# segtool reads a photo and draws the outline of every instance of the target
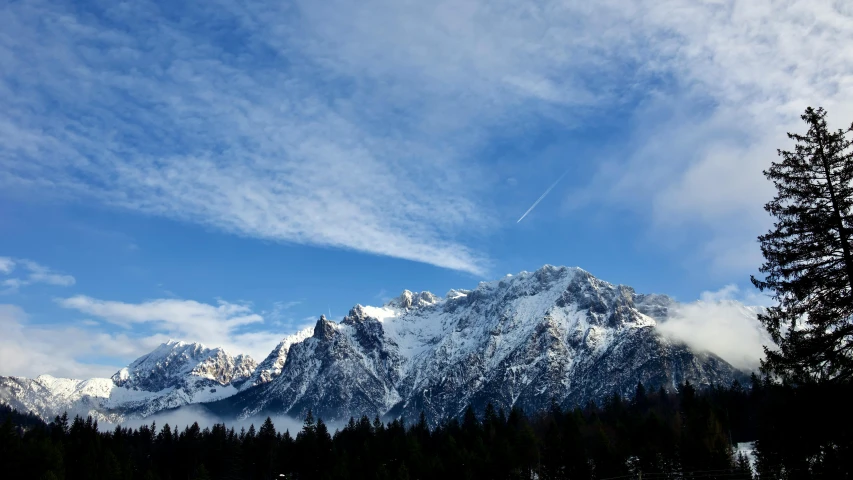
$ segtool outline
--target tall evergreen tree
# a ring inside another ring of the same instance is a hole
[[[766,359],[761,366],[764,371],[795,383],[851,380],[853,372],[853,248],[850,241],[853,230],[853,152],[847,134],[853,129],[832,131],[827,127],[825,110],[808,107],[801,118],[809,125],[806,135],[788,133],[796,143],[794,151],[779,151],[782,162],[775,162],[763,174],[775,184],[777,196],[764,207],[776,219],[773,229],[758,238],[765,261],[760,270],[764,279],[752,278],[752,282],[762,291],[769,290],[778,304],[758,317],[780,349],[766,349]]]
[[[194,478],[196,480],[210,480],[210,476],[204,464],[200,464],[196,470]]]
[[[267,441],[273,441],[276,437],[276,431],[273,423],[270,417],[268,416],[262,425],[257,436],[261,439]]]
[[[746,456],[742,453],[738,453],[735,462],[735,467],[733,473],[738,475],[745,480],[751,480],[754,478],[752,466]]]

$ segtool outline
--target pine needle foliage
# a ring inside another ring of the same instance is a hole
[[[778,303],[759,317],[779,349],[766,349],[766,359],[762,364],[763,371],[793,384],[849,381],[853,376],[853,252],[853,150],[848,135],[853,129],[831,131],[827,126],[825,109],[808,107],[801,117],[808,127],[806,134],[788,133],[796,145],[792,151],[778,150],[781,161],[773,163],[763,174],[776,185],[777,195],[764,209],[776,219],[773,228],[758,239],[766,262],[760,267],[763,279],[751,278],[754,285],[763,291],[769,291]]]

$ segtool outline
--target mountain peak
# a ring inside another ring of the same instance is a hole
[[[221,348],[209,348],[200,343],[192,343],[171,339],[159,346],[149,353],[140,357],[111,377],[112,381],[118,386],[150,391],[158,391],[178,383],[185,383],[187,379],[196,377],[209,379],[223,385],[244,380],[251,375],[257,364],[251,357],[244,355],[233,357]]]
[[[390,301],[387,305],[403,309],[414,309],[431,305],[438,303],[441,299],[435,295],[428,291],[417,292],[413,292],[409,290],[404,290],[398,297]]]
[[[335,328],[335,323],[327,319],[325,315],[321,315],[315,325],[313,332],[313,337],[320,339],[329,339],[334,334]]]
[[[181,340],[175,339],[169,339],[168,341],[161,344],[156,350],[168,350],[183,349],[185,348],[190,349],[207,350],[208,348],[203,344],[199,342],[189,342]]]

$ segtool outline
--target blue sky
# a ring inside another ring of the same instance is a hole
[[[774,192],[760,173],[786,144],[785,132],[800,129],[798,116],[807,105],[824,105],[837,128],[853,120],[853,11],[846,3],[826,1],[741,1],[533,2],[462,0],[442,2],[378,1],[204,2],[26,1],[0,4],[0,252],[0,322],[9,335],[0,344],[0,374],[106,375],[169,337],[200,342],[262,357],[284,336],[324,313],[338,319],[354,304],[379,304],[405,289],[443,292],[548,264],[580,266],[602,279],[690,302],[711,291],[749,302],[758,301],[747,280],[762,262],[755,238],[771,225],[761,206]],[[520,223],[516,220],[562,175],[566,175]]]

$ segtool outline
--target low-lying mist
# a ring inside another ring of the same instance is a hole
[[[157,413],[148,417],[137,419],[130,419],[120,423],[121,426],[135,429],[143,425],[150,425],[155,422],[158,433],[166,423],[173,429],[177,427],[179,431],[197,422],[200,428],[209,428],[216,424],[225,424],[227,428],[233,428],[238,431],[242,428],[248,429],[252,424],[258,430],[267,417],[266,415],[250,417],[243,419],[224,418],[213,414],[205,408],[197,405],[189,405],[176,409]],[[282,415],[270,416],[277,432],[283,432],[287,430],[294,436],[302,429],[304,420]],[[115,423],[103,421],[99,423],[99,430],[104,431],[111,431],[116,427]],[[329,430],[333,432],[338,425],[327,424]]]

